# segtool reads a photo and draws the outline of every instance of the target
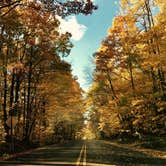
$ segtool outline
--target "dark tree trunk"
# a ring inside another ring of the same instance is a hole
[[[135,87],[133,75],[133,70],[132,63],[131,61],[129,65],[129,70],[130,74],[131,86],[134,94],[135,88]]]
[[[3,100],[3,122],[5,131],[7,134],[6,138],[7,137],[9,136],[9,128],[6,122],[8,117],[7,114],[7,95],[8,91],[7,80],[7,65],[8,61],[7,63],[8,57],[7,59],[9,51],[7,48],[7,52],[6,57],[4,54],[3,67],[4,65],[3,70],[3,74],[4,80],[3,78],[4,85]]]
[[[10,129],[11,143],[11,152],[14,152],[14,148],[13,135],[13,110],[14,112],[13,106],[14,96],[14,92],[15,78],[15,74],[13,69],[12,73],[11,77],[12,76],[11,82],[10,93],[10,99],[9,108],[10,122]]]
[[[26,119],[25,130],[24,135],[25,133],[24,138],[24,139],[28,144],[29,142],[29,133],[28,135],[30,124],[31,112],[31,108],[30,104],[31,104],[30,102],[31,98],[30,100],[31,96],[31,90],[32,74],[32,62],[33,48],[31,48],[31,53],[29,63],[28,79],[27,95],[27,100],[26,115]]]
[[[114,88],[112,82],[109,71],[107,71],[107,76],[110,86],[111,92],[112,90],[112,97],[113,99],[117,98]]]

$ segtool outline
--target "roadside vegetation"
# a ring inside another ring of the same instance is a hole
[[[76,78],[71,73],[71,66],[66,62],[62,60],[62,57],[68,56],[73,45],[70,40],[72,34],[68,33],[62,34],[59,29],[60,22],[57,18],[59,17],[64,18],[69,15],[74,14],[80,14],[87,15],[92,13],[97,7],[90,1],[71,1],[67,0],[61,2],[56,0],[52,1],[42,0],[4,0],[0,2],[0,155],[24,150],[43,145],[54,143],[58,143],[73,139],[80,138],[80,131],[83,125],[83,117],[82,90],[79,85]]]
[[[166,23],[166,2],[162,0],[120,0],[121,11],[120,14],[115,17],[110,28],[108,30],[108,34],[102,42],[100,47],[94,54],[96,68],[93,77],[93,83],[87,94],[86,103],[89,116],[89,129],[92,128],[97,138],[108,139],[115,139],[121,142],[136,142],[140,140],[139,145],[141,146],[153,148],[164,148],[166,144],[166,92],[166,37],[165,27]]]
[[[82,138],[87,139],[102,139],[114,141],[124,144],[132,144],[136,147],[140,147],[165,150],[166,144],[166,49],[166,0],[120,0],[120,13],[114,19],[111,26],[108,30],[107,36],[103,40],[100,47],[94,54],[95,66],[95,70],[93,74],[93,82],[88,91],[85,98],[83,91],[77,82],[77,78],[72,75],[71,66],[63,60],[70,52],[73,46],[71,42],[71,34],[67,32],[63,34],[59,30],[60,24],[59,17],[63,20],[66,16],[79,14],[88,15],[98,8],[89,0],[48,0],[4,0],[0,2],[0,154],[7,158],[9,153],[13,153],[45,145],[56,143],[62,143],[68,141]],[[90,77],[88,73],[86,77]],[[85,121],[87,124],[85,128]]]

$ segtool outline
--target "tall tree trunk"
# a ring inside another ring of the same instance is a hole
[[[27,102],[26,115],[26,119],[25,132],[24,139],[28,144],[29,142],[29,133],[28,135],[30,125],[31,111],[30,101],[31,95],[31,89],[32,73],[32,59],[33,53],[33,49],[31,46],[31,53],[29,63],[28,79],[27,95]]]
[[[150,3],[149,0],[146,0],[144,6],[144,13],[147,17],[147,19],[148,25],[146,25],[147,24],[146,21],[144,21],[145,23],[145,28],[146,26],[145,30],[147,31],[153,27],[154,27],[154,22],[153,15],[151,9]],[[149,52],[150,55],[152,53],[158,56],[157,53],[160,54],[160,52],[157,33],[156,31],[155,34],[152,35],[152,36],[147,42],[151,49]],[[158,85],[157,81],[158,77],[157,79],[154,69],[153,65],[150,70],[151,77],[152,81],[152,85],[153,93],[157,92],[159,89],[158,87],[161,85]],[[156,42],[155,47],[154,44],[155,40]],[[147,29],[147,26],[149,26],[149,29]]]
[[[107,71],[107,76],[110,86],[110,88],[112,92],[112,97],[113,99],[117,98],[116,94],[114,90],[114,89],[110,75],[109,71]]]
[[[18,109],[19,95],[20,88],[21,82],[20,77],[18,73],[16,73],[16,80],[15,93],[14,106],[14,110],[18,115],[18,122],[19,124],[21,114]]]
[[[14,148],[13,133],[13,112],[14,114],[13,110],[14,111],[13,107],[14,95],[14,90],[15,78],[15,74],[13,69],[12,73],[11,77],[12,76],[11,82],[10,93],[10,99],[9,108],[10,122],[10,129],[11,143],[11,152],[14,152]]]
[[[30,138],[30,137],[32,134],[34,126],[36,120],[37,110],[38,110],[36,100],[36,98],[37,94],[36,96],[37,88],[35,84],[34,86],[33,89],[34,87],[33,97],[31,98],[30,105],[30,110],[31,112],[30,117],[30,121],[29,125],[28,134],[27,134],[29,138]],[[32,104],[33,106],[33,113],[32,110]]]
[[[158,91],[158,87],[157,86],[155,73],[153,67],[151,67],[151,73],[152,83],[153,93],[157,92]]]
[[[162,95],[162,100],[165,101],[166,101],[166,91],[165,93],[166,87],[166,83],[163,69],[160,67],[158,69],[158,74],[160,86],[161,88],[160,87]]]
[[[133,93],[135,92],[135,87],[133,75],[133,71],[132,62],[129,62],[129,71],[130,75],[131,85]]]
[[[24,88],[23,99],[24,97],[23,102],[23,137],[25,136],[25,132],[26,122],[26,85],[24,85]],[[25,138],[23,138],[23,139],[24,139]]]
[[[3,97],[3,122],[5,131],[7,134],[8,137],[9,135],[9,128],[6,122],[8,117],[7,116],[7,93],[8,89],[7,82],[7,65],[8,57],[7,57],[9,52],[7,48],[7,50],[6,57],[4,54],[3,65],[3,78],[4,76],[3,83],[4,81],[3,85],[4,83],[3,87],[4,86],[3,90],[4,88]]]

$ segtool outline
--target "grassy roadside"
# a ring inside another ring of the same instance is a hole
[[[166,153],[166,136],[162,136],[150,135],[142,136],[141,139],[137,137],[126,136],[122,135],[121,136],[117,135],[116,136],[108,137],[103,139],[102,137],[101,140],[104,140],[121,145],[127,145],[125,146],[141,149],[141,148],[144,149],[150,150],[154,151],[152,150],[160,151]]]
[[[141,138],[143,139],[138,139],[124,138],[120,138],[112,141],[115,142],[123,144],[131,144],[136,147],[151,149],[159,150],[164,151],[166,152],[166,137],[153,136],[150,136],[146,137]]]
[[[164,151],[166,151],[166,137],[152,137],[148,138],[140,142],[138,142],[137,146],[145,148],[154,149]]]
[[[14,151],[12,153],[11,150],[11,144],[9,143],[5,143],[7,142],[0,143],[0,160],[7,159],[18,153],[23,153],[39,147],[41,146],[38,144],[32,143],[34,144],[30,143],[32,144],[26,144],[23,142],[19,141],[15,141],[14,145],[14,149],[13,147]]]
[[[68,142],[63,140],[62,141],[56,142],[48,142],[38,143],[40,142],[26,144],[25,142],[16,140],[14,142],[14,151],[12,154],[11,149],[11,144],[9,143],[5,143],[7,142],[0,143],[0,160],[7,160],[5,159],[16,157],[18,155],[29,153],[31,153],[33,151],[49,145],[58,144],[62,144]]]
[[[163,159],[166,160],[166,138],[164,137],[160,137],[154,136],[152,137],[147,137],[142,140],[136,140],[127,138],[109,139],[105,140],[106,142],[107,143],[112,145],[113,146],[118,147],[123,149],[127,149],[132,151],[139,152],[152,157],[157,158]]]

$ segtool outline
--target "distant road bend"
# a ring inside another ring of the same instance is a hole
[[[31,153],[18,156],[15,158],[10,159],[6,161],[0,161],[0,165],[9,166],[36,166],[34,165],[47,166],[49,165],[54,166],[71,166],[69,165],[78,166],[116,166],[125,165],[130,166],[141,165],[148,166],[146,165],[153,166],[151,165],[158,166],[156,165],[162,166],[166,166],[166,158],[159,157],[145,153],[142,151],[138,151],[135,149],[131,149],[127,147],[112,143],[108,141],[98,140],[89,140],[85,141],[74,141],[64,145],[54,145],[48,146],[41,148],[39,148]]]

